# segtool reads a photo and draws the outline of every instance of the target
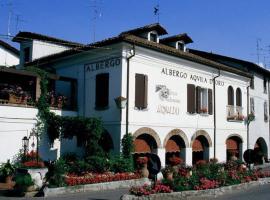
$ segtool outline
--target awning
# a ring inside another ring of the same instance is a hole
[[[192,151],[195,152],[199,152],[204,150],[203,146],[200,140],[196,139],[195,139],[192,145]]]
[[[151,153],[151,149],[149,145],[145,140],[137,138],[136,140],[135,138],[134,145],[135,149],[135,153]]]
[[[226,144],[227,150],[234,150],[238,151],[238,142],[236,140],[232,139],[227,139]]]
[[[172,139],[169,139],[167,143],[165,148],[166,150],[166,152],[180,152],[180,148],[178,144]]]

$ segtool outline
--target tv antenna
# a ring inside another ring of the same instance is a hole
[[[93,13],[93,17],[91,19],[92,23],[93,35],[93,42],[97,41],[96,40],[96,26],[98,18],[101,18],[102,16],[101,8],[102,2],[101,0],[92,0],[92,5],[89,6],[92,8]]]
[[[15,27],[15,31],[17,34],[19,23],[22,22],[22,23],[27,22],[23,19],[22,15],[18,14],[16,14],[16,19],[15,17],[16,22]]]
[[[11,21],[13,13],[13,5],[12,0],[9,0],[8,2],[4,4],[3,2],[1,5],[1,7],[6,7],[4,6],[8,7],[8,14],[7,29],[7,39],[9,39],[11,35],[11,28],[10,30]]]
[[[157,22],[159,23],[160,19],[160,4],[159,0],[157,2],[157,4],[154,8],[154,14],[157,18]]]
[[[260,44],[261,40],[262,39],[258,38],[256,40],[256,51],[257,59],[257,63],[260,64],[260,51],[263,49],[260,48]]]

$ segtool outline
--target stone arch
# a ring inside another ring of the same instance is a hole
[[[158,148],[161,148],[162,147],[161,142],[161,141],[158,135],[153,129],[147,127],[143,127],[141,128],[140,128],[134,132],[133,136],[135,140],[138,136],[139,136],[143,134],[147,134],[153,137],[155,140]]]
[[[165,138],[163,142],[163,147],[165,148],[166,145],[168,141],[171,137],[176,135],[181,137],[182,138],[184,142],[186,147],[189,147],[189,144],[188,139],[186,135],[182,130],[178,129],[174,129],[170,131]]]
[[[226,142],[229,138],[236,137],[240,139],[242,144],[243,142],[244,141],[242,136],[238,134],[231,134],[226,138],[225,143],[226,145]]]
[[[193,143],[198,136],[204,136],[208,142],[209,147],[212,147],[212,141],[209,135],[206,131],[202,130],[199,130],[195,132],[191,138],[190,147],[192,148]]]

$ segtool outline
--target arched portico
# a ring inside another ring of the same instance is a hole
[[[209,135],[206,131],[202,130],[199,130],[192,136],[190,145],[192,148],[192,164],[196,164],[198,161],[202,160],[209,161],[209,156],[210,152],[209,150],[211,146],[212,148],[212,143],[211,139]]]
[[[268,161],[268,148],[266,143],[264,139],[265,138],[259,137],[261,138],[258,138],[254,146],[255,160],[255,164],[263,164],[267,159]]]
[[[138,129],[133,135],[134,139],[135,153],[153,153],[157,154],[157,149],[161,147],[161,143],[160,139],[158,135],[153,129],[145,127]]]
[[[243,145],[243,140],[241,136],[237,134],[231,134],[226,140],[226,157],[227,161],[232,160],[242,160],[242,156],[243,152],[242,153]]]
[[[164,149],[165,147],[166,157],[166,164],[170,163],[169,162],[170,157],[176,156],[179,157],[185,162],[186,156],[186,147],[188,147],[189,146],[187,137],[186,136],[184,132],[179,129],[175,129],[171,131],[170,131],[165,138],[163,144]]]

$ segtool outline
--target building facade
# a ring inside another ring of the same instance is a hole
[[[238,159],[242,160],[244,151],[249,148],[253,149],[260,147],[266,157],[268,157],[269,133],[269,122],[256,116],[266,108],[260,104],[266,101],[268,111],[269,100],[268,95],[260,91],[259,86],[262,76],[258,73],[258,79],[249,71],[235,67],[208,57],[188,50],[187,45],[193,41],[187,34],[181,34],[169,37],[164,37],[168,32],[158,24],[153,24],[143,27],[124,32],[117,37],[111,38],[92,44],[70,49],[33,59],[23,63],[21,67],[34,66],[52,70],[58,75],[71,78],[77,81],[77,115],[88,117],[101,117],[107,132],[110,136],[114,152],[119,152],[121,138],[127,133],[132,133],[134,137],[135,153],[146,155],[153,153],[158,155],[163,167],[171,156],[177,156],[182,158],[186,164],[191,165],[200,160],[208,160],[216,157],[220,162],[232,159]],[[56,152],[55,158],[59,157],[61,153],[69,151],[65,145],[61,145],[61,141],[56,141],[50,152]],[[254,106],[255,121],[248,123],[247,118],[251,112],[250,108],[250,97],[256,98]],[[66,85],[60,82],[54,86],[60,91],[68,93]],[[42,154],[44,159],[52,159],[48,151]],[[250,90],[250,83],[254,76],[255,90]],[[21,52],[24,52],[24,45],[21,40],[14,39],[21,43]],[[75,151],[81,150],[75,147],[68,149]],[[268,88],[268,76],[264,76],[267,83]],[[76,93],[69,93],[70,97]],[[70,146],[75,144],[70,141]],[[125,104],[119,107],[119,103]],[[269,112],[264,113],[268,116]]]

